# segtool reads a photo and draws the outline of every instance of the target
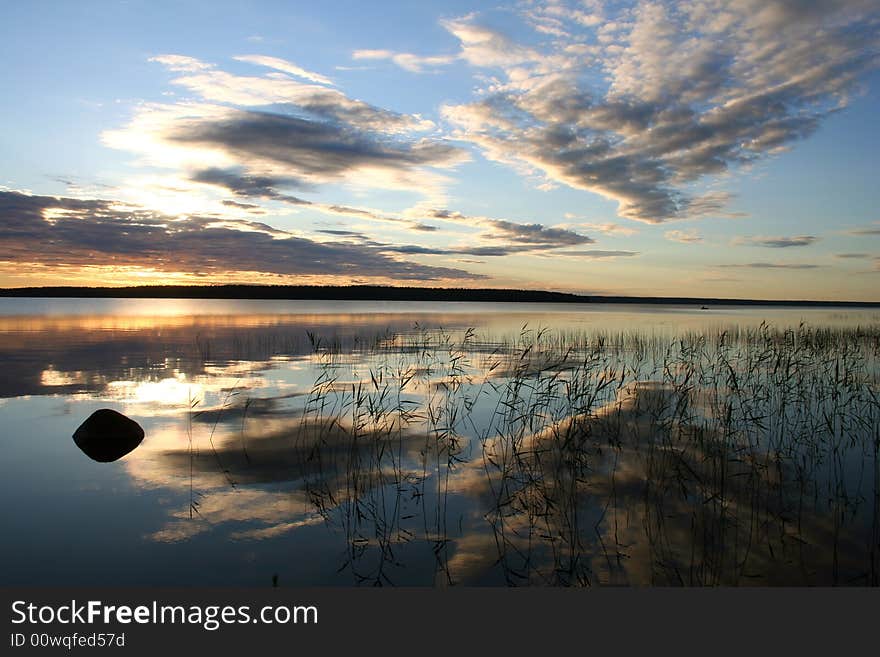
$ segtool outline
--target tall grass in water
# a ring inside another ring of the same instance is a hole
[[[291,440],[301,479],[314,509],[341,532],[345,546],[340,568],[359,583],[394,584],[430,567],[438,584],[501,582],[511,584],[592,585],[880,584],[880,327],[827,329],[804,326],[783,330],[763,326],[681,334],[673,338],[636,332],[570,332],[528,329],[502,339],[466,331],[415,330],[341,346],[309,334],[317,376]]]

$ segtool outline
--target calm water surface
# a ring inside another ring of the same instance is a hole
[[[878,584],[878,310],[676,306],[273,301],[0,299],[0,432],[4,539],[0,542],[1,584],[271,585],[274,576],[283,585],[427,585]],[[111,463],[94,462],[70,438],[82,421],[100,407],[118,410],[141,424],[147,436],[136,450]]]

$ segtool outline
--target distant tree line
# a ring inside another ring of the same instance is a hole
[[[620,303],[702,305],[827,306],[880,307],[880,302],[788,300],[721,299],[717,298],[579,295],[552,291],[482,288],[403,287],[370,285],[335,286],[289,285],[153,285],[122,287],[96,287],[62,286],[9,288],[0,289],[0,297],[120,298],[254,299],[301,300],[425,301],[564,303]]]

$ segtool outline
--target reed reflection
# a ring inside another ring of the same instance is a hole
[[[814,584],[878,584],[878,458],[880,334],[874,329],[775,329],[767,326],[735,332],[685,334],[674,340],[634,333],[566,333],[525,330],[509,343],[485,340],[475,331],[411,330],[352,345],[310,337],[311,354],[300,360],[271,362],[280,370],[296,363],[311,381],[293,393],[270,385],[228,386],[212,404],[196,399],[151,444],[125,461],[131,476],[143,486],[189,490],[189,506],[177,508],[152,539],[177,542],[210,531],[235,540],[274,540],[321,524],[331,530],[328,546],[339,554],[339,569],[355,584],[661,585]]]

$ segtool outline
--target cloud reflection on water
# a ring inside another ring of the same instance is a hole
[[[729,372],[706,360],[699,375],[716,377],[689,384],[695,361],[708,356],[663,353],[664,337],[644,341],[645,354],[608,344],[589,356],[558,349],[572,342],[572,333],[524,331],[521,342],[503,347],[462,331],[413,330],[413,317],[373,316],[366,330],[361,321],[335,326],[326,315],[316,327],[308,317],[275,321],[176,319],[96,331],[92,317],[35,322],[12,319],[0,326],[12,338],[4,344],[24,377],[8,386],[22,404],[22,394],[57,395],[74,409],[95,402],[115,404],[146,427],[144,444],[119,462],[135,489],[163,494],[169,502],[160,525],[144,526],[144,539],[169,546],[207,538],[221,552],[233,543],[269,544],[302,536],[337,555],[342,578],[349,583],[412,583],[459,584],[815,584],[868,582],[876,565],[877,503],[870,500],[870,469],[856,483],[848,476],[852,467],[871,467],[871,454],[850,454],[853,463],[815,462],[813,469],[796,466],[800,454],[775,452],[725,419],[719,401],[737,399],[729,374],[747,375],[746,361],[731,361]],[[844,354],[842,362],[869,368],[846,379],[860,394],[877,383],[877,353],[867,351],[867,366]],[[819,361],[807,363],[809,377],[822,374]],[[470,317],[433,317],[454,326]],[[754,393],[775,390],[754,378]],[[750,412],[752,402],[744,396],[738,409]],[[841,418],[859,415],[854,405]],[[322,326],[334,328],[317,341]],[[23,325],[38,326],[28,336]]]

